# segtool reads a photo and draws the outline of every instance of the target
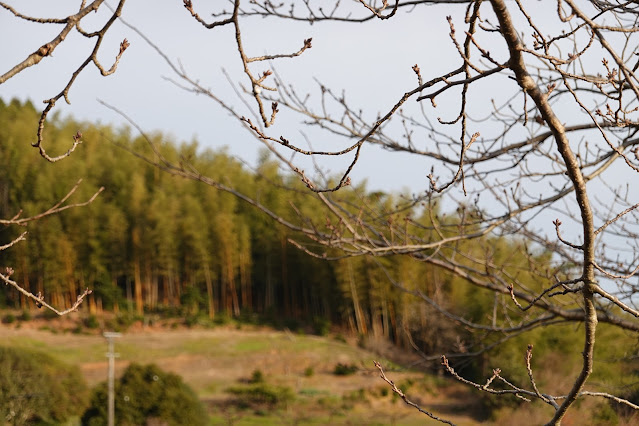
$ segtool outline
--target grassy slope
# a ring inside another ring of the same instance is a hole
[[[227,326],[207,330],[147,328],[133,327],[116,342],[116,351],[121,354],[116,363],[116,373],[121,372],[129,362],[155,363],[164,369],[181,375],[209,406],[214,424],[280,424],[284,423],[329,424],[430,424],[427,418],[401,402],[388,391],[388,387],[378,376],[373,364],[374,358],[382,362],[390,378],[408,390],[409,397],[435,412],[460,424],[476,424],[472,419],[460,413],[459,400],[460,387],[441,387],[441,382],[418,373],[402,370],[392,363],[364,350],[330,338],[294,334],[262,328],[234,327]],[[79,367],[91,387],[106,378],[106,340],[99,334],[88,335],[49,331],[66,329],[62,323],[47,323],[48,330],[38,329],[38,323],[32,321],[18,325],[0,325],[0,338],[5,345],[33,348],[45,351],[59,359]],[[295,400],[283,409],[256,414],[251,410],[240,411],[228,403],[230,396],[225,390],[246,381],[254,370],[260,370],[264,375],[267,383],[290,387],[296,395]],[[336,376],[332,373],[336,363],[353,364],[360,368],[355,374],[348,376]]]

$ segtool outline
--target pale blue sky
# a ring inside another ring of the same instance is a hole
[[[439,7],[413,13],[399,12],[395,18],[385,21],[372,21],[365,25],[330,23],[306,24],[287,21],[255,18],[243,21],[244,46],[249,55],[293,52],[301,47],[305,38],[313,37],[313,47],[300,57],[275,61],[279,73],[302,92],[308,91],[314,96],[319,95],[314,77],[339,93],[343,88],[352,104],[367,111],[372,121],[378,112],[385,113],[405,92],[415,87],[416,79],[411,67],[418,63],[426,80],[460,65],[448,35],[447,13],[463,18],[464,7]],[[82,73],[70,92],[71,106],[59,100],[55,110],[79,119],[107,123],[123,123],[122,118],[98,103],[100,99],[126,112],[145,130],[163,130],[181,141],[198,140],[203,147],[228,146],[231,152],[250,162],[254,161],[260,145],[235,120],[210,100],[183,91],[165,80],[162,76],[175,77],[160,57],[136,33],[117,22],[109,32],[98,56],[105,67],[110,67],[122,39],[127,38],[131,43],[114,75],[103,78],[92,65]],[[220,70],[224,67],[236,83],[247,85],[248,79],[242,73],[231,26],[209,30],[196,23],[179,1],[135,0],[124,5],[123,17],[157,43],[171,59],[180,60],[189,73],[228,102],[243,108]],[[57,48],[53,55],[0,86],[0,96],[6,100],[15,97],[32,99],[37,106],[60,91],[77,65],[83,61],[92,46],[79,34],[72,32],[66,41]],[[367,178],[372,187],[388,190],[407,188],[417,191],[427,188],[430,165],[422,159],[412,159],[368,147],[363,151],[361,164],[352,175],[354,183]],[[0,73],[4,72],[55,36],[60,26],[29,23],[17,20],[6,11],[0,11],[0,31],[13,42],[0,44]],[[62,17],[74,12],[78,2],[67,0],[55,1],[27,0],[9,2],[23,13],[49,17]],[[300,137],[299,129],[292,128],[287,111],[283,109],[270,134],[275,136]],[[331,160],[321,164],[337,174],[350,158],[338,162]],[[330,136],[324,133],[312,142],[315,149],[331,144]],[[205,2],[195,2],[195,8],[204,18],[209,19]],[[105,13],[90,17],[97,24],[104,22]],[[259,64],[252,67],[256,74],[268,66]]]

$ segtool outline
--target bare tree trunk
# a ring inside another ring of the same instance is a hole
[[[241,288],[242,308],[249,309],[247,310],[253,311],[252,300],[252,296],[250,278],[248,268],[250,256],[245,253],[240,253],[240,261],[239,265],[240,269],[240,284]]]
[[[132,291],[131,286],[131,280],[129,276],[127,275],[125,284],[126,288],[127,309],[128,313],[132,312],[132,308],[134,303]]]
[[[96,315],[97,313],[97,306],[96,299],[95,297],[91,297],[88,299],[89,313],[92,315]]]
[[[388,339],[390,335],[390,330],[389,315],[388,308],[389,304],[386,297],[382,297],[382,326],[383,334],[384,338]]]
[[[235,278],[232,274],[229,278],[229,289],[232,299],[231,298],[232,309],[233,315],[237,317],[238,316],[240,315],[240,308],[238,295],[237,291],[237,287],[235,283]]]
[[[398,328],[394,304],[392,303],[390,304],[389,305],[389,313],[390,321],[394,337],[394,343],[398,345],[400,344],[400,331]]]
[[[25,254],[22,258],[22,287],[27,290],[30,290],[29,275],[27,260],[27,255]],[[21,292],[19,296],[19,300],[20,308],[23,310],[29,309],[29,304],[27,298]]]
[[[367,335],[367,329],[364,317],[360,305],[356,286],[353,274],[352,267],[350,260],[348,260],[347,265],[349,276],[349,282],[353,304],[354,311],[356,322],[358,334],[363,335]]]
[[[144,263],[145,267],[144,269],[145,273],[143,278],[144,292],[144,298],[146,306],[150,309],[154,309],[153,298],[153,276],[150,259],[147,258]]]
[[[141,275],[139,258],[136,256],[134,260],[134,287],[135,301],[136,311],[138,315],[143,315],[144,311],[144,306],[142,288],[142,280]]]
[[[268,312],[269,308],[273,306],[274,300],[274,290],[273,275],[271,261],[271,255],[269,251],[266,260],[266,287],[264,291],[264,311]]]
[[[208,315],[211,320],[215,317],[215,303],[213,291],[213,285],[210,268],[208,263],[206,263],[204,271],[207,291],[208,309]]]
[[[138,315],[143,315],[144,310],[143,291],[143,286],[141,274],[141,270],[139,249],[140,239],[139,230],[136,226],[132,232],[132,240],[134,255],[133,254],[134,270],[134,288],[136,311]]]
[[[117,295],[119,295],[119,291],[115,291],[116,297],[114,297],[113,304],[113,313],[116,315],[120,314],[119,313],[119,304]],[[117,286],[117,281],[116,274],[112,272],[111,279],[111,285],[113,286],[114,290],[119,290]]]
[[[281,277],[282,293],[283,311],[286,316],[291,316],[291,291],[289,287],[287,265],[286,239],[282,236],[280,239],[280,257]]]
[[[588,378],[592,372],[594,355],[595,333],[598,321],[594,303],[594,293],[597,287],[594,275],[595,252],[594,245],[595,239],[593,215],[587,192],[586,183],[580,166],[570,145],[563,123],[555,114],[548,99],[548,95],[541,90],[527,70],[521,51],[522,44],[509,12],[503,0],[490,0],[500,25],[500,30],[508,46],[510,54],[509,66],[514,73],[521,88],[533,99],[543,120],[549,127],[554,137],[557,147],[566,167],[566,172],[573,185],[581,217],[583,230],[583,243],[580,248],[583,252],[583,270],[581,278],[583,285],[582,291],[583,299],[585,340],[584,345],[582,370],[569,393],[548,424],[556,425],[560,423],[568,408],[573,404]],[[571,0],[567,0],[573,11],[578,14],[578,9]],[[598,31],[593,28],[594,33]]]

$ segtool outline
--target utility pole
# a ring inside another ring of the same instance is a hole
[[[103,335],[107,340],[108,346],[108,351],[106,355],[109,360],[108,367],[108,426],[114,426],[114,410],[115,406],[114,383],[114,376],[115,358],[120,356],[119,354],[114,352],[114,339],[122,336],[122,334],[117,332],[104,332]]]

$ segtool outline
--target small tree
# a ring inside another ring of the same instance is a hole
[[[138,425],[147,424],[151,421],[159,421],[169,425],[208,425],[208,417],[205,409],[192,389],[184,383],[180,376],[165,372],[155,365],[145,365],[131,364],[125,371],[121,378],[115,383],[115,418],[118,425]],[[81,421],[83,425],[94,426],[106,424],[107,420],[107,383],[102,383],[93,390],[90,406],[84,414]]]

